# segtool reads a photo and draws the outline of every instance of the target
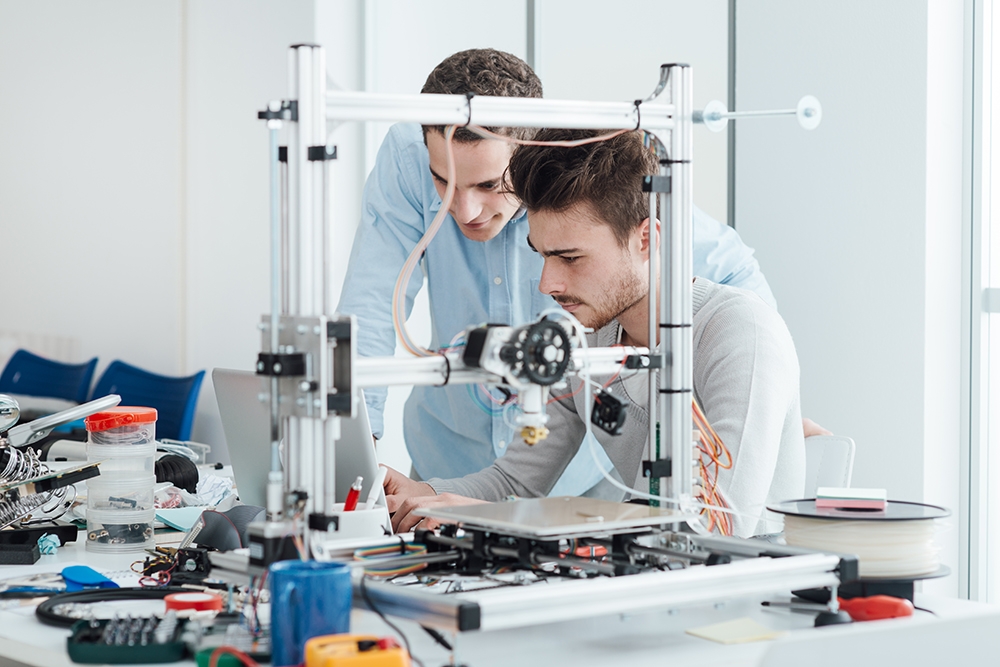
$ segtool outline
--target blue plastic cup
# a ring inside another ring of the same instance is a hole
[[[303,664],[305,643],[312,637],[349,632],[352,601],[352,590],[349,567],[343,564],[312,561],[288,560],[271,564],[268,577],[271,601],[272,665],[279,667]]]

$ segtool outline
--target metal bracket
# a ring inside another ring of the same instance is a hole
[[[263,352],[258,354],[258,359],[255,374],[280,377],[295,377],[304,375],[306,371],[305,355],[298,352],[273,354]]]
[[[298,121],[298,109],[296,100],[284,100],[276,111],[269,108],[258,112],[257,119],[268,120],[281,120]]]
[[[339,530],[339,517],[335,516],[318,513],[311,513],[308,518],[308,525],[311,530],[326,531],[335,531]]]
[[[279,323],[278,339],[278,354],[264,352],[258,355],[258,375],[277,377],[279,381],[278,393],[280,397],[279,410],[281,416],[303,417],[325,419],[327,415],[325,396],[331,386],[330,377],[330,346],[326,335],[328,319],[324,316],[281,316]],[[259,325],[262,349],[270,350],[270,316],[264,314]],[[261,391],[266,394],[270,389],[266,380]],[[280,368],[276,373],[273,367],[274,360],[280,362]]]
[[[310,161],[325,161],[337,159],[337,145],[321,145],[319,146],[309,146],[307,150],[307,159]]]
[[[672,462],[670,458],[660,459],[654,461],[644,461],[642,467],[644,477],[660,478],[671,477],[672,471]]]
[[[669,176],[657,175],[647,175],[643,177],[642,188],[643,192],[671,193],[671,180]]]
[[[629,355],[625,360],[624,365],[626,369],[637,369],[662,368],[663,357],[660,355]]]

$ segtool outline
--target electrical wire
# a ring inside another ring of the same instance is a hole
[[[575,140],[543,141],[519,139],[495,133],[477,125],[468,125],[468,130],[484,138],[496,140],[519,146],[549,146],[570,148],[611,139],[627,132],[633,131],[633,129],[624,129],[602,135]]]
[[[87,589],[54,595],[39,605],[36,609],[36,617],[44,624],[58,627],[69,628],[81,617],[69,616],[60,613],[57,609],[73,608],[77,605],[132,600],[151,600],[162,599],[173,593],[191,592],[192,588],[175,586],[174,587],[146,588]]]
[[[358,549],[354,551],[353,556],[355,561],[365,562],[364,573],[369,576],[380,577],[392,577],[415,572],[426,568],[428,563],[417,563],[412,565],[397,567],[379,567],[375,565],[379,559],[389,557],[399,557],[403,551],[406,555],[423,555],[427,553],[426,545],[411,543],[405,543],[401,545],[395,545]]]
[[[366,584],[366,577],[362,575],[359,585],[359,589],[364,600],[370,609],[376,613],[402,640],[405,646],[410,659],[420,667],[424,667],[423,662],[416,657],[412,652],[408,638],[396,625],[392,623],[378,607],[373,602],[368,592]]]
[[[258,667],[259,663],[253,660],[250,656],[236,648],[231,646],[220,646],[214,650],[210,655],[209,663],[209,667],[217,667],[219,660],[222,656],[227,654],[236,658],[246,667]]]
[[[597,451],[598,441],[594,435],[591,420],[592,398],[590,388],[592,382],[590,378],[589,361],[585,359],[581,373],[582,383],[585,392],[584,405],[584,421],[586,436],[592,458],[605,479],[614,486],[634,497],[670,503],[681,508],[694,507],[752,519],[781,524],[780,520],[771,519],[763,515],[754,515],[737,511],[729,507],[714,505],[690,499],[681,499],[653,494],[629,487],[616,479],[601,464]],[[561,309],[555,308],[545,311],[540,315],[556,314],[570,322],[580,341],[581,348],[586,351],[588,347],[585,328],[573,315]]]
[[[441,206],[430,225],[409,255],[400,272],[394,288],[392,302],[393,326],[404,348],[414,356],[425,357],[436,354],[413,342],[406,325],[405,298],[407,287],[413,272],[421,257],[447,217],[456,188],[456,173],[452,139],[457,126],[451,125],[445,129],[445,140],[447,160],[447,183]]]
[[[453,137],[457,126],[451,124],[445,128],[445,140],[447,160],[447,183],[441,206],[428,228],[411,252],[399,274],[394,288],[392,302],[393,325],[403,347],[414,356],[433,356],[435,353],[415,343],[412,339],[406,326],[405,297],[407,287],[413,272],[421,257],[447,217],[456,190],[456,173],[453,148]],[[602,135],[575,140],[549,141],[524,140],[497,134],[477,125],[470,125],[466,127],[474,133],[484,138],[522,146],[553,146],[569,148],[608,140],[633,130],[625,129]]]

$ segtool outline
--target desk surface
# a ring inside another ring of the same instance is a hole
[[[918,596],[917,604],[935,612],[937,616],[918,610],[915,617],[824,628],[812,628],[812,616],[762,608],[756,600],[730,600],[714,606],[605,617],[505,631],[468,633],[448,639],[455,645],[457,661],[473,667],[504,664],[535,665],[653,665],[676,664],[706,666],[740,665],[860,667],[866,665],[922,664],[946,665],[961,660],[987,664],[1000,655],[1000,606],[929,596]],[[69,631],[40,625],[30,607],[10,607],[0,610],[0,666],[61,667],[71,665],[64,647]],[[777,640],[726,646],[689,636],[683,630],[747,616],[771,628],[791,631]],[[140,556],[88,553],[79,542],[60,549],[59,555],[44,556],[35,567],[56,570],[69,563],[83,563],[107,573],[124,585],[135,583],[128,567]],[[413,622],[393,619],[410,640],[414,655],[428,667],[445,664],[450,656]],[[356,610],[352,616],[352,631],[380,635],[394,634],[375,614]],[[12,566],[0,566],[0,579],[19,574]]]

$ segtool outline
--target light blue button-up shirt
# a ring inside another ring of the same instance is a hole
[[[428,154],[419,124],[398,124],[390,128],[364,190],[361,222],[356,236],[338,311],[358,317],[357,350],[363,356],[393,356],[396,342],[391,313],[392,290],[402,265],[442,205],[430,172]],[[543,259],[527,245],[528,217],[521,211],[491,241],[479,242],[465,238],[450,214],[435,236],[407,287],[406,312],[409,317],[416,294],[426,282],[431,310],[431,349],[438,349],[467,327],[488,323],[519,325],[536,320],[540,312],[555,305],[554,300],[538,291]],[[507,423],[502,410],[479,387],[455,385],[442,387],[414,387],[404,410],[404,435],[414,469],[423,479],[459,477],[488,467],[516,435],[513,426]],[[754,290],[773,305],[774,299],[754,257],[735,231],[694,208],[694,274],[714,281]],[[602,478],[588,451],[581,450],[552,492],[557,495],[580,495]],[[378,438],[382,432],[386,389],[371,389],[365,391],[373,431]],[[499,392],[492,390],[494,398],[501,400]]]

